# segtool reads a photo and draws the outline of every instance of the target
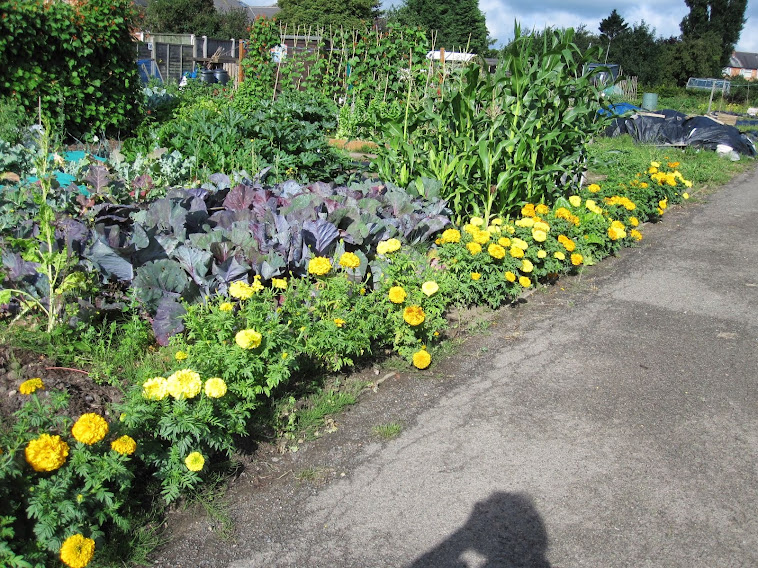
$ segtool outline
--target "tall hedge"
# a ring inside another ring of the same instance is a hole
[[[30,112],[36,113],[40,102],[42,111],[53,123],[63,127],[69,135],[80,137],[87,133],[123,134],[131,129],[136,120],[138,109],[139,79],[136,64],[136,50],[130,31],[134,26],[137,14],[130,0],[73,0],[69,3],[61,0],[0,0],[0,95],[14,99]]]

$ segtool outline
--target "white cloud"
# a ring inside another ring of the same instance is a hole
[[[496,47],[506,43],[513,37],[514,21],[519,21],[522,30],[541,29],[548,27],[577,27],[584,23],[590,32],[596,33],[600,21],[608,16],[613,8],[630,24],[640,23],[643,19],[655,32],[657,37],[680,36],[679,24],[689,10],[682,0],[618,0],[615,4],[602,6],[594,0],[548,0],[534,3],[500,0],[479,0],[479,7],[486,14],[488,31],[497,41]],[[754,31],[758,24],[758,3],[749,2],[745,13],[747,20],[737,46],[737,51],[758,52],[758,34]],[[384,7],[400,4],[400,0],[384,0]]]

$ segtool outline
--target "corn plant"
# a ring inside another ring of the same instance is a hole
[[[472,213],[488,218],[499,213],[506,213],[525,201],[550,201],[562,193],[564,187],[577,178],[584,166],[584,146],[601,125],[598,119],[599,95],[589,76],[582,73],[583,65],[597,57],[595,49],[583,54],[573,42],[573,30],[547,32],[539,41],[529,35],[522,36],[517,25],[514,40],[505,50],[494,74],[485,73],[479,64],[472,64],[433,97],[413,97],[409,83],[405,112],[401,119],[386,122],[383,131],[384,142],[374,166],[384,178],[423,194],[427,188],[426,178],[438,179],[441,196],[448,200],[458,219]]]

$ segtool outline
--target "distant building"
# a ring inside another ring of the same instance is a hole
[[[758,54],[754,53],[740,52],[735,51],[730,58],[729,66],[723,69],[723,75],[730,77],[734,77],[741,76],[748,80],[758,79]]]
[[[256,6],[244,4],[244,7],[248,10],[250,19],[254,19],[258,17],[272,18],[282,10],[275,4],[267,6]]]

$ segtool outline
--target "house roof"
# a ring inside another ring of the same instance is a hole
[[[268,5],[252,5],[246,2],[240,1],[239,3],[241,4],[248,10],[249,16],[252,20],[258,17],[272,18],[281,10],[276,3]]]
[[[730,65],[731,67],[747,69],[758,69],[758,53],[738,52],[734,52],[730,58]]]

